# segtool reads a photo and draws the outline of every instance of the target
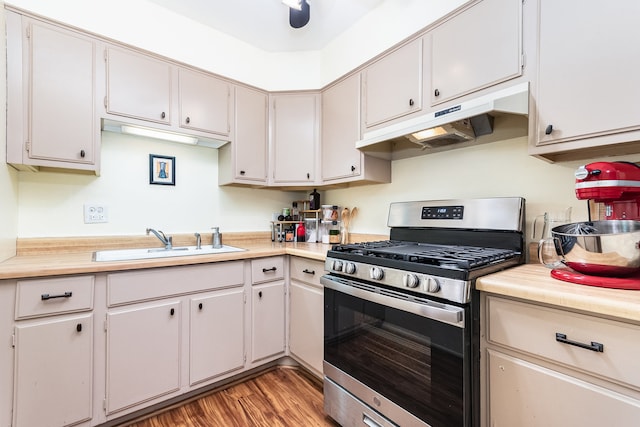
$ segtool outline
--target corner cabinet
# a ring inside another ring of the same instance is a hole
[[[320,93],[294,93],[270,95],[270,116],[272,132],[271,137],[271,158],[270,167],[271,171],[270,184],[277,186],[309,186],[316,183],[319,166],[320,110]]]
[[[489,295],[482,295],[482,307],[485,342],[482,356],[484,373],[482,377],[485,407],[483,426],[592,426],[613,425],[623,427],[635,426],[640,418],[640,373],[635,355],[640,352],[640,326],[568,311],[561,309]]]
[[[535,102],[535,117],[530,122],[530,136],[529,153],[551,160],[568,160],[615,154],[640,153],[640,113],[640,90],[637,80],[640,70],[640,56],[635,54],[640,33],[636,18],[640,15],[640,4],[635,2],[614,5],[604,8],[595,4],[579,2],[559,2],[551,0],[539,0],[538,14],[538,75],[534,90]],[[605,32],[593,30],[596,22],[610,22]]]
[[[404,45],[368,66],[362,72],[362,94],[363,112],[362,125],[365,130],[381,125],[392,120],[410,115],[421,111],[423,106],[424,58],[423,39],[419,38]]]
[[[430,43],[431,59],[431,104],[436,105],[495,84],[514,78],[522,74],[522,2],[510,0],[481,0],[430,31],[425,42]]]
[[[267,154],[268,140],[268,97],[266,92],[242,86],[235,86],[235,120],[234,141],[219,148],[218,153],[218,185],[234,184],[267,185],[267,169],[268,161]]]
[[[381,159],[367,155],[356,148],[356,143],[360,138],[360,109],[361,79],[360,74],[355,74],[322,91],[322,168],[322,184],[330,184],[348,182],[364,182],[387,183],[391,182],[391,164],[390,160]]]
[[[7,162],[20,169],[35,170],[39,167],[48,167],[99,173],[100,128],[95,122],[96,96],[96,41],[76,32],[51,25],[10,12],[6,12],[7,42]]]

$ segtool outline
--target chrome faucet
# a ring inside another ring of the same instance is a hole
[[[172,238],[171,236],[167,237],[163,232],[159,230],[157,231],[151,228],[147,228],[146,231],[147,236],[151,233],[152,233],[165,245],[165,249],[170,250],[172,249]]]
[[[201,249],[201,237],[200,233],[196,233],[198,232],[194,233],[194,234],[196,238],[196,249]]]

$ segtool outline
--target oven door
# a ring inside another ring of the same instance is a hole
[[[324,345],[325,411],[343,425],[422,425],[434,427],[471,426],[471,343],[469,323],[471,316],[469,306],[456,306],[428,300],[366,283],[332,275],[326,275],[321,278],[324,289]],[[344,402],[350,399],[366,404],[375,411],[370,413],[345,414]],[[380,413],[386,418],[385,422],[371,422],[371,416]]]

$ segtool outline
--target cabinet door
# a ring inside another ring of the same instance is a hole
[[[181,306],[179,300],[142,306],[119,311],[113,311],[107,314],[107,347],[106,410],[108,414],[178,390],[180,386],[180,312]]]
[[[138,53],[111,48],[107,50],[107,113],[119,115],[166,124],[170,124],[171,102],[171,68],[169,64]]]
[[[431,103],[437,104],[521,75],[522,35],[522,9],[521,2],[509,0],[483,0],[434,29],[430,34],[432,46],[431,71],[432,82]]]
[[[95,110],[95,43],[91,40],[74,33],[36,22],[30,25],[29,36],[29,64],[27,68],[29,87],[29,98],[27,102],[30,109],[29,130],[27,147],[29,158],[75,163],[93,164],[95,160],[96,140],[94,108]]]
[[[236,110],[235,119],[236,124],[234,141],[228,146],[235,151],[234,159],[235,163],[234,177],[238,179],[265,183],[267,176],[267,140],[268,118],[267,95],[263,92],[239,86],[235,88],[235,106]]]
[[[290,285],[290,352],[297,359],[314,370],[321,376],[323,371],[323,325],[324,308],[323,289],[293,281]]]
[[[231,85],[223,80],[197,72],[184,69],[179,69],[179,75],[180,127],[227,136],[231,133]]]
[[[193,298],[190,301],[190,385],[242,368],[244,364],[244,310],[245,304],[244,292],[241,288],[225,291],[221,291],[213,295]]]
[[[319,127],[319,94],[288,94],[274,96],[272,105],[273,111],[272,119],[273,133],[273,181],[277,184],[299,184],[308,185],[313,183],[316,175],[316,155]]]
[[[355,147],[356,142],[360,139],[360,75],[356,74],[326,90],[322,94],[322,177],[324,181],[359,175],[361,170],[362,152]]]
[[[93,315],[89,313],[70,317],[66,316],[46,318],[38,322],[19,322],[15,329],[16,342],[15,347],[15,377],[13,425],[27,427],[34,426],[63,426],[72,425],[92,418],[93,338]]]
[[[488,378],[489,389],[487,425],[496,426],[540,427],[545,426],[589,427],[604,426],[629,427],[637,425],[640,418],[640,401],[628,397],[579,379],[489,349],[488,358],[489,371]]]
[[[363,89],[364,127],[368,128],[385,122],[389,120],[404,116],[422,109],[423,65],[423,39],[418,39],[381,58],[363,71]]]
[[[636,83],[640,73],[640,55],[635,54],[640,33],[636,18],[640,15],[640,2],[617,2],[605,8],[593,2],[540,0],[539,9],[539,51],[537,102],[537,128],[535,132],[535,140],[538,145],[595,137],[604,134],[613,134],[640,129],[640,86]],[[594,30],[594,23],[609,23],[604,31]]]
[[[283,353],[285,348],[285,313],[284,282],[280,281],[278,282],[252,286],[252,361],[255,361]]]

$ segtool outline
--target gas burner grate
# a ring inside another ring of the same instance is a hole
[[[516,251],[504,249],[466,246],[427,244],[392,240],[381,241],[367,242],[336,246],[332,249],[335,251],[364,257],[368,259],[381,258],[388,260],[397,260],[426,265],[431,265],[446,268],[453,268],[465,270],[469,270],[487,265],[512,259],[520,255]]]

